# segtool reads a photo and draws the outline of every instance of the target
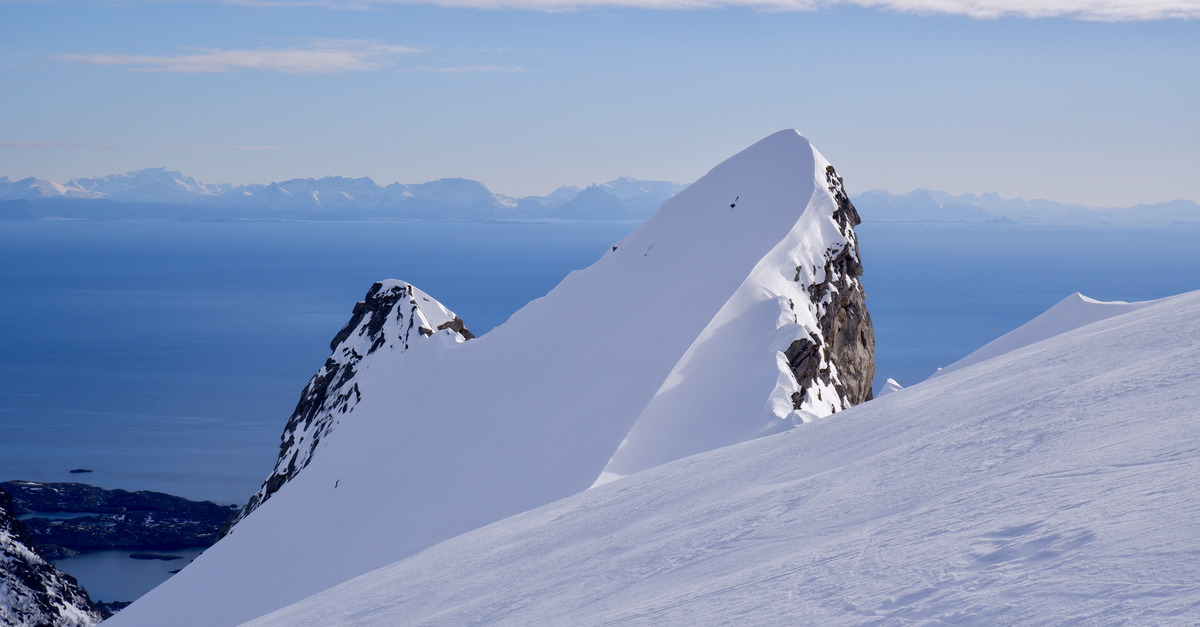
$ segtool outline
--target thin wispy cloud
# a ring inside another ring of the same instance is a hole
[[[398,68],[403,71],[420,72],[429,72],[453,74],[466,73],[524,73],[530,71],[526,68],[518,66],[478,66],[469,65],[465,66],[416,66],[412,67]]]
[[[7,148],[34,149],[60,149],[64,148],[71,149],[104,149],[119,148],[118,146],[102,145],[91,145],[60,143],[42,142],[24,142],[0,141],[0,147]]]
[[[284,150],[284,147],[274,146],[233,145],[187,145],[181,147],[187,149],[207,150],[230,151],[250,151],[254,152],[267,151],[277,151]],[[163,147],[153,147],[156,148],[165,148]]]
[[[833,4],[849,4],[907,13],[961,15],[983,19],[1007,17],[1034,18],[1064,18],[1095,21],[1140,21],[1174,19],[1200,19],[1200,0],[846,0],[842,2],[834,0]]]
[[[839,6],[857,6],[893,12],[927,15],[958,15],[981,19],[1012,17],[1033,19],[1060,18],[1095,21],[1114,21],[1183,20],[1200,19],[1200,0],[621,0],[224,0],[231,3],[269,7],[312,6],[351,10],[378,8],[398,4],[419,4],[458,8],[535,10],[551,12],[598,8],[628,8],[675,10],[739,7],[770,11],[812,11]]]
[[[356,40],[329,40],[311,43],[306,47],[228,50],[216,49],[201,49],[181,54],[164,55],[91,53],[58,55],[56,58],[62,61],[92,65],[126,67],[133,71],[194,74],[201,73],[222,73],[243,70],[255,70],[295,74],[334,73],[376,70],[392,64],[396,56],[421,52],[419,48]]]
[[[230,151],[279,151],[285,148],[277,146],[235,145],[187,145],[165,146],[161,145],[149,146],[131,146],[92,144],[55,143],[51,142],[26,142],[0,141],[0,147],[5,148],[34,149],[100,149],[109,150],[113,149],[128,150],[151,149],[184,149]]]

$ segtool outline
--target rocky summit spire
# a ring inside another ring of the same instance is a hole
[[[859,278],[863,273],[854,227],[862,221],[845,191],[841,178],[830,164],[825,170],[827,187],[836,204],[830,215],[841,240],[830,245],[821,256],[822,266],[796,267],[795,282],[804,282],[811,306],[816,311],[819,329],[793,341],[785,351],[788,365],[800,389],[792,394],[794,410],[813,415],[824,415],[870,400],[875,368],[874,356],[875,340],[870,316],[865,303],[865,293]],[[832,390],[834,394],[822,396],[822,391]]]
[[[393,279],[374,283],[363,300],[355,305],[351,318],[331,342],[332,353],[324,365],[309,381],[302,392],[300,399],[282,434],[279,455],[274,469],[260,488],[226,526],[221,535],[228,533],[233,526],[269,498],[308,464],[321,441],[343,418],[351,413],[361,398],[357,374],[370,364],[378,352],[399,353],[407,351],[415,344],[437,335],[458,343],[474,337],[458,316],[434,299],[410,284]]]
[[[721,220],[726,237],[732,242],[759,228],[759,222],[776,221],[786,224],[776,236],[776,244],[760,258],[676,364],[595,481],[596,486],[683,457],[762,436],[829,415],[870,399],[874,370],[874,334],[860,277],[864,273],[854,227],[861,221],[832,165],[797,131],[778,131],[725,161],[663,206],[657,218],[676,221],[686,216],[704,222]]]

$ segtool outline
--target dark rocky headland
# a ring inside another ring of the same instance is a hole
[[[0,625],[31,625],[54,627],[91,627],[113,610],[96,606],[73,577],[58,570],[36,551],[35,542],[15,513],[12,501],[8,494],[0,491]]]
[[[52,560],[80,553],[101,550],[162,551],[211,546],[216,541],[218,532],[236,508],[207,501],[200,502],[158,492],[144,491],[109,490],[80,483],[45,483],[29,481],[0,482],[0,490],[11,496],[14,513],[19,516],[42,555]],[[70,518],[43,516],[37,514],[80,514]]]

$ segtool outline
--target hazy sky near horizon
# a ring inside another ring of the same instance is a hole
[[[1115,206],[1200,196],[1200,0],[438,0],[433,2],[325,1],[0,1],[0,176],[65,179],[164,166],[209,182],[247,183],[329,175],[368,176],[382,184],[459,176],[480,180],[500,194],[546,194],[559,185],[603,182],[620,176],[688,182],[757,139],[784,128],[798,128],[838,167],[852,193],[878,188],[899,192],[925,188]]]

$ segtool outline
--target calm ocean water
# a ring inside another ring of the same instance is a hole
[[[1164,227],[965,225],[864,225],[858,229],[866,273],[863,278],[877,339],[876,389],[889,376],[906,386],[922,381],[935,371],[1035,317],[1075,291],[1096,299],[1134,301],[1154,299],[1200,289],[1200,224]]]
[[[475,333],[487,332],[528,301],[546,293],[571,270],[587,266],[636,224],[579,225],[410,222],[85,222],[46,221],[0,224],[0,480],[86,481],[103,487],[156,490],[225,503],[243,503],[273,466],[280,432],[304,385],[329,354],[329,343],[374,280],[397,277],[414,283],[460,314]],[[67,474],[73,467],[95,470],[87,475]]]
[[[414,283],[460,314],[475,333],[487,332],[528,301],[544,294],[570,271],[587,266],[637,225],[396,222],[44,222],[0,223],[0,480],[84,481],[110,488],[149,489],[226,503],[242,503],[272,467],[281,430],[307,380],[328,355],[328,343],[374,280],[397,277]],[[1076,290],[1102,300],[1144,300],[1200,288],[1200,228],[1037,227],[1006,225],[866,225],[860,228],[868,302],[877,332],[877,385],[889,376],[908,386],[1031,318]],[[117,563],[144,569],[145,563],[106,557],[100,571]],[[86,476],[67,473],[79,467],[95,470]],[[146,589],[166,575],[146,576]],[[97,564],[80,565],[90,574]]]

